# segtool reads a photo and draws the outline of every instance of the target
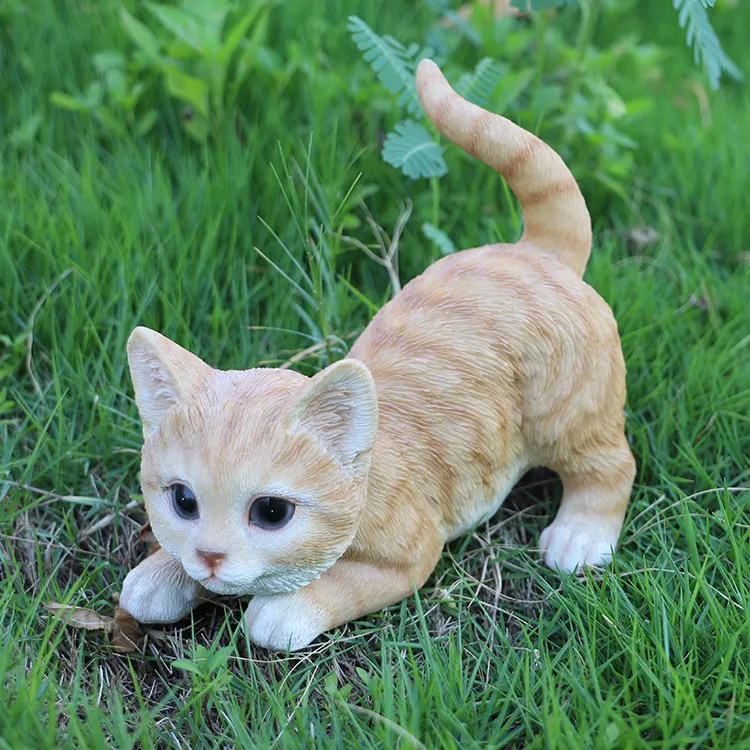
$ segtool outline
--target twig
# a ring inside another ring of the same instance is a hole
[[[70,555],[87,555],[92,557],[103,558],[115,563],[121,564],[122,560],[113,555],[106,555],[99,551],[93,551],[67,545],[47,542],[47,546],[52,548],[59,549]],[[0,533],[0,538],[11,541],[26,542],[32,541],[26,537],[10,534]]]
[[[118,511],[109,513],[96,522],[80,532],[77,537],[79,541],[106,527],[113,522],[116,517],[118,512],[123,513],[143,507],[139,500],[132,500]]]
[[[399,218],[394,231],[393,238],[388,251],[386,267],[392,284],[394,296],[401,291],[401,287],[398,269],[398,260],[397,256],[399,241],[404,228],[412,212],[412,204],[411,200],[407,200],[406,206]]]
[[[98,498],[74,495],[61,495],[51,491],[41,489],[12,480],[0,480],[0,485],[6,484],[31,493],[50,498],[49,500],[39,503],[37,507],[49,504],[56,501],[85,503],[91,505],[99,505],[103,503],[102,498]]]
[[[732,492],[750,492],[750,487],[718,487],[697,492],[678,499],[655,513],[652,520],[648,521],[641,527],[633,531],[629,538],[630,541],[653,528],[663,515],[663,514],[685,502],[707,494],[718,493],[723,491]],[[642,511],[633,519],[629,522],[628,527],[632,528],[638,520],[666,498],[666,494],[662,494],[659,498]]]
[[[312,354],[316,353],[327,348],[327,347],[331,341],[331,337],[326,337],[326,339],[317,343],[298,352],[287,360],[278,368],[283,370],[288,369],[293,365],[308,358]]]
[[[413,746],[422,750],[426,750],[426,746],[422,743],[407,730],[391,720],[374,711],[361,706],[354,705],[341,699],[336,699],[340,704],[354,712],[367,717],[387,727],[399,736],[399,738],[410,742]]]
[[[400,239],[406,224],[411,216],[413,204],[408,200],[394,228],[393,237],[389,237],[383,228],[376,223],[369,210],[363,202],[362,206],[366,214],[366,219],[373,232],[380,254],[379,256],[368,246],[356,238],[342,235],[342,239],[364,252],[369,258],[385,268],[389,276],[394,296],[401,291],[401,286],[398,269],[398,249]]]
[[[325,339],[297,352],[282,364],[278,369],[289,369],[292,365],[304,360],[310,355],[318,352],[324,349],[330,344],[339,341],[346,341],[356,336],[358,332],[352,332],[342,337],[331,335]]]
[[[377,223],[368,207],[364,201],[361,201],[360,204],[365,214],[366,221],[371,228],[381,249],[385,253],[386,251],[386,246],[391,244],[391,240],[384,228]]]
[[[37,554],[36,553],[38,545],[35,530],[29,521],[28,512],[23,512],[17,519],[15,526],[18,536],[14,537],[17,542],[22,564],[21,569],[26,580],[34,592],[38,591],[38,586],[41,578],[39,570]],[[11,538],[7,535],[3,535],[4,538]]]
[[[367,255],[373,261],[384,267],[386,266],[386,262],[382,256],[377,255],[365,244],[356,238],[344,235],[342,238],[343,239],[356,247]]]

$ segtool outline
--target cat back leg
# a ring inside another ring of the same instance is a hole
[[[545,562],[549,567],[571,572],[586,566],[600,566],[608,563],[616,549],[628,504],[635,474],[635,463],[624,435],[613,445],[593,445],[584,452],[574,454],[555,468],[563,480],[563,495],[558,513],[553,522],[542,533],[539,544]]]

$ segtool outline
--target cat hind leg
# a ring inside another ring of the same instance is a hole
[[[546,565],[551,568],[571,572],[590,566],[600,566],[609,563],[617,547],[635,476],[635,462],[624,435],[614,444],[594,444],[553,468],[559,473],[563,482],[563,496],[556,518],[541,534],[539,545]]]

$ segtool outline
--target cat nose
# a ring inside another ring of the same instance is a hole
[[[198,555],[206,564],[212,572],[222,563],[226,556],[225,553],[208,550],[197,550]]]

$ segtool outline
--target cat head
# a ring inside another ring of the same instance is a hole
[[[371,375],[363,364],[355,360],[339,361],[310,378],[288,370],[261,368],[239,371],[219,371],[157,332],[139,326],[128,339],[128,358],[144,435],[141,470],[141,484],[152,529],[161,546],[181,563],[188,575],[215,593],[234,595],[295,591],[319,576],[341,556],[354,538],[365,498],[370,459],[377,429],[377,400]]]

